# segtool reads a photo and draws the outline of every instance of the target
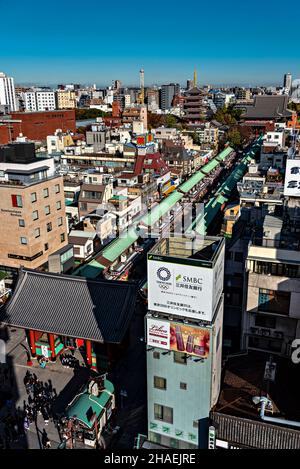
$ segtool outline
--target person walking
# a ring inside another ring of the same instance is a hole
[[[51,448],[51,443],[48,437],[46,430],[44,428],[42,435],[42,443],[43,449],[47,449]]]

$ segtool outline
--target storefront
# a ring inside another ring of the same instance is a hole
[[[87,385],[83,387],[68,406],[65,412],[65,416],[61,423],[62,427],[61,434],[62,440],[65,441],[68,448],[77,448],[79,443],[95,448],[98,442],[103,447],[103,440],[101,436],[103,430],[111,418],[115,406],[114,385],[103,376],[100,376],[90,381]]]

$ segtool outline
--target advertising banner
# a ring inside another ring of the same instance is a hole
[[[214,292],[214,269],[154,260],[148,260],[148,302],[150,310],[169,313],[201,320],[211,321],[213,317],[214,304],[216,304],[222,291]]]
[[[289,196],[300,197],[300,159],[287,159],[286,164],[285,182],[284,189],[284,194],[285,196]]]
[[[147,345],[169,350],[176,352],[180,352],[199,357],[200,358],[207,358],[210,350],[210,333],[209,329],[173,322],[162,321],[158,319],[151,319],[150,317],[147,321]]]
[[[208,329],[195,327],[189,325],[174,323],[170,323],[170,350],[178,352],[181,352],[200,357],[207,358],[209,354],[209,345],[210,333]]]
[[[147,319],[147,345],[162,348],[169,350],[170,346],[170,329],[169,322],[165,321],[161,321],[153,319]]]

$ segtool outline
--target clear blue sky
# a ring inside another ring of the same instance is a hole
[[[199,83],[224,83],[260,84],[281,83],[283,74],[290,71],[294,77],[300,77],[300,61],[299,28],[300,0],[294,0],[284,3],[274,0],[251,0],[247,2],[240,0],[215,1],[189,0],[180,3],[175,0],[126,1],[114,0],[59,0],[42,1],[38,0],[0,0],[1,33],[0,52],[0,70],[15,77],[15,83],[34,82],[54,84],[68,82],[111,84],[112,79],[120,79],[125,85],[137,84],[139,68],[145,68],[145,85],[173,81],[184,83],[188,78],[192,78],[194,67],[198,70]]]

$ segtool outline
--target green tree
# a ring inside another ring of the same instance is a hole
[[[76,109],[76,120],[94,119],[94,118],[107,116],[110,114],[105,112],[98,109],[82,109],[78,108],[80,109]]]
[[[233,128],[229,130],[227,136],[229,142],[231,146],[236,147],[234,148],[239,147],[242,143],[242,137],[240,131],[237,129],[239,128]]]
[[[177,120],[175,116],[170,114],[166,116],[165,121],[167,127],[170,128],[176,127],[177,123]]]

